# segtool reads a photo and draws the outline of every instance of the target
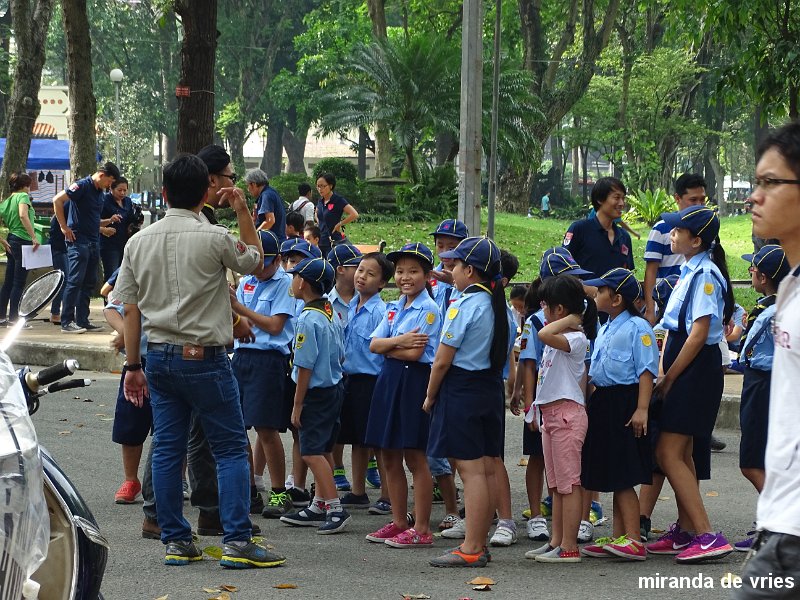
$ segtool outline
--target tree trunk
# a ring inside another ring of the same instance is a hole
[[[10,58],[9,54],[10,44],[10,40],[12,33],[12,7],[10,7],[0,19],[0,127],[3,127],[2,136],[6,136],[7,105],[11,95],[12,81],[10,73]]]
[[[755,109],[754,116],[754,145],[753,147],[756,152],[762,141],[767,137],[769,130],[769,124],[766,116],[768,112],[763,104],[758,104]]]
[[[190,95],[179,99],[178,106],[178,117],[177,148],[178,152],[195,153],[205,146],[211,144],[214,138],[214,77],[217,37],[216,23],[217,15],[217,0],[175,0],[175,12],[182,18],[183,36],[181,51],[181,65],[180,86],[189,87]]]
[[[71,143],[70,148],[70,156],[71,172],[74,180],[94,173],[97,167],[96,120],[96,100],[93,92],[91,51],[90,28],[88,20],[86,0],[62,0],[67,51],[67,81],[70,104],[70,112],[68,120],[68,126]]]
[[[359,138],[358,136],[357,165],[357,172],[360,179],[366,179],[367,166],[366,161],[366,156],[368,133],[365,127],[360,126],[358,130]]]
[[[449,162],[452,162],[457,154],[458,141],[452,133],[448,132],[438,132],[435,137],[435,144],[436,148],[435,153],[435,162],[436,166],[441,166]]]
[[[177,28],[175,15],[174,11],[168,11],[164,16],[165,26],[158,27],[159,43],[159,50],[161,66],[161,84],[166,104],[166,122],[162,124],[162,133],[166,138],[165,150],[163,158],[166,161],[171,161],[177,153],[177,130],[174,116],[178,110],[178,102],[172,84],[176,79],[176,67],[173,53],[171,49],[171,42],[177,38]]]
[[[375,173],[376,177],[387,177],[391,176],[392,147],[387,125],[384,122],[380,121],[375,123]],[[387,25],[384,7],[386,0],[367,0],[367,6],[372,25],[373,34],[376,39],[381,40],[387,39]]]
[[[283,143],[282,145],[283,131],[285,126],[282,118],[269,117],[268,121],[266,146],[261,168],[267,173],[268,177],[272,177],[278,175],[282,172],[282,155]]]
[[[387,35],[387,25],[385,13],[385,0],[367,0],[367,6],[368,12],[372,25],[373,35],[378,39],[386,39]]]
[[[517,172],[506,169],[499,176],[497,190],[498,210],[520,214],[526,214],[531,206],[531,190],[533,186],[532,177],[532,171],[526,169],[521,172]]]
[[[13,0],[10,9],[14,15],[14,22],[24,25],[24,32],[20,31],[16,39],[17,52],[13,86],[8,107],[7,134],[5,154],[0,172],[0,198],[5,198],[8,191],[7,183],[12,172],[25,172],[32,133],[32,129],[40,110],[38,94],[45,57],[46,38],[53,7],[54,0]]]
[[[298,173],[307,174],[304,161],[305,150],[306,148],[307,128],[301,128],[293,133],[288,127],[284,127],[282,135],[282,144],[287,153],[288,160],[286,173]]]
[[[227,143],[234,171],[243,175],[246,170],[246,166],[244,156],[245,130],[245,124],[240,121],[228,126],[225,131]]]

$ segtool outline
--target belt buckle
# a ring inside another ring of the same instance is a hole
[[[184,360],[204,360],[204,347],[192,344],[183,344],[182,356]]]

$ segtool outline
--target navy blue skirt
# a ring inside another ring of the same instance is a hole
[[[744,468],[764,469],[768,427],[771,372],[745,367],[740,409],[740,421],[741,433],[739,467]]]
[[[370,407],[376,384],[377,376],[365,374],[351,374],[344,376],[344,398],[340,417],[341,425],[337,440],[338,444],[347,444],[362,445],[365,438]]]
[[[638,406],[638,384],[597,387],[587,401],[588,428],[582,451],[581,480],[583,487],[591,491],[611,492],[629,489],[641,484],[651,484],[653,467],[650,444],[647,436],[636,438],[632,427],[625,427]]]
[[[270,429],[285,432],[289,426],[292,407],[292,403],[287,402],[284,386],[288,369],[288,357],[277,351],[252,349],[236,349],[231,364],[239,387],[243,418],[245,426]]]
[[[413,449],[426,450],[430,424],[430,416],[421,409],[426,396],[431,367],[429,364],[413,361],[402,361],[387,357],[376,384],[370,408],[365,439],[365,446],[387,449]]]
[[[504,438],[504,396],[502,372],[489,370],[469,371],[452,365],[443,379],[437,400],[433,409],[427,455],[465,460],[474,460],[485,456],[498,457],[503,456]]]

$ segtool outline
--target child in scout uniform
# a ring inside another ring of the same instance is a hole
[[[744,254],[741,259],[749,261],[753,288],[762,295],[749,315],[746,331],[741,346],[740,361],[744,366],[744,373],[740,412],[741,437],[739,462],[742,473],[754,486],[760,494],[763,488],[765,477],[765,459],[769,411],[770,385],[774,347],[772,324],[776,309],[776,297],[778,286],[790,270],[784,251],[779,245],[764,245],[756,254]],[[747,551],[752,547],[756,532],[750,532],[748,538],[735,544],[734,548],[739,551]]]
[[[367,471],[370,454],[370,448],[364,444],[370,407],[376,383],[384,361],[383,355],[370,352],[369,347],[372,333],[380,324],[386,312],[386,306],[379,294],[394,274],[394,266],[380,251],[350,260],[358,261],[354,279],[356,293],[350,301],[347,325],[345,329],[344,398],[338,444],[352,444],[353,490],[341,497],[344,508],[370,508],[370,501],[365,489]],[[388,489],[381,489],[381,497],[375,504],[373,513],[387,514],[383,505],[389,504]],[[330,254],[342,247],[336,245]],[[384,487],[386,482],[381,478]]]
[[[430,516],[432,501],[432,480],[425,453],[428,441],[429,417],[422,408],[441,325],[439,309],[427,290],[428,282],[433,265],[433,254],[423,243],[409,243],[386,257],[395,264],[394,278],[401,295],[398,301],[390,303],[383,319],[371,336],[370,350],[385,357],[371,403],[365,439],[366,445],[379,449],[388,482],[393,520],[382,528],[366,536],[367,540],[400,548],[429,546],[434,543],[430,530]],[[404,461],[413,475],[416,525],[410,529],[407,517],[408,495]]]
[[[291,279],[281,267],[280,243],[273,231],[263,230],[259,232],[264,249],[265,267],[261,274],[243,277],[231,299],[232,311],[250,321],[255,339],[247,343],[235,340],[232,367],[239,386],[245,426],[256,428],[257,444],[266,459],[271,485],[269,500],[262,513],[266,517],[278,517],[292,510],[292,502],[285,489],[286,461],[280,434],[288,429],[291,409],[285,395],[285,381],[289,360],[289,348],[294,335],[295,299],[290,293]]]
[[[616,556],[630,560],[645,560],[648,554],[640,540],[639,521],[639,503],[634,486],[651,483],[652,475],[651,449],[647,439],[648,411],[654,381],[658,374],[659,356],[654,333],[649,323],[641,317],[635,303],[641,297],[641,288],[633,273],[626,268],[615,268],[596,279],[585,280],[585,285],[598,287],[595,301],[599,310],[609,315],[609,319],[600,329],[594,345],[589,375],[593,389],[587,401],[588,428],[582,451],[582,486],[588,490],[614,493],[614,531],[611,537],[600,538],[593,544],[584,547],[581,552],[585,556],[595,557]]]
[[[281,522],[297,526],[316,526],[318,534],[332,534],[342,532],[352,519],[343,507],[336,492],[332,468],[327,455],[331,451],[337,435],[343,394],[341,361],[344,357],[342,332],[329,301],[322,296],[333,286],[334,272],[330,264],[322,258],[304,259],[288,272],[293,275],[292,288],[295,297],[305,302],[305,307],[296,321],[292,376],[296,386],[291,417],[292,424],[299,433],[300,455],[315,477],[316,493],[309,507],[281,516]]]
[[[490,239],[474,237],[463,240],[454,250],[442,253],[440,257],[454,260],[453,273],[454,283],[461,294],[448,310],[426,393],[423,409],[432,414],[428,453],[435,456],[446,456],[454,460],[464,484],[467,527],[464,542],[457,548],[429,562],[434,567],[483,567],[488,561],[485,542],[497,504],[491,492],[496,486],[496,458],[503,455],[505,406],[503,388],[503,370],[513,345],[514,322],[507,305],[501,280],[503,276],[499,248]]]

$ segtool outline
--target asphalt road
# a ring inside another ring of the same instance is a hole
[[[668,557],[653,557],[637,564],[614,559],[586,559],[579,565],[545,565],[524,559],[523,553],[538,543],[528,541],[520,514],[525,507],[524,467],[518,466],[521,449],[521,419],[507,416],[506,460],[512,485],[514,511],[522,537],[514,547],[493,549],[493,562],[485,569],[435,569],[428,566],[428,559],[455,545],[449,540],[437,539],[434,548],[399,550],[366,542],[363,535],[385,524],[385,518],[356,511],[350,530],[337,536],[318,536],[311,530],[294,528],[256,516],[268,542],[289,559],[283,567],[262,570],[228,571],[211,558],[185,567],[167,567],[162,564],[164,549],[159,541],[141,539],[142,505],[115,505],[112,497],[122,480],[120,449],[110,441],[118,377],[109,374],[83,373],[95,380],[90,388],[56,394],[45,399],[34,420],[42,444],[47,447],[76,484],[112,545],[102,591],[108,600],[154,599],[168,595],[169,600],[189,600],[211,598],[202,588],[228,584],[239,587],[231,599],[292,598],[399,599],[404,593],[429,595],[434,600],[473,598],[611,598],[727,598],[728,592],[719,582],[727,572],[741,573],[743,554],[736,553],[718,562],[692,566],[677,565]],[[728,445],[728,450],[713,456],[713,480],[701,485],[712,523],[733,541],[743,538],[754,517],[756,494],[737,468],[738,432],[724,430],[716,432]],[[640,577],[659,576],[696,578],[702,573],[706,589],[693,589],[688,579],[684,589],[640,589]],[[653,517],[653,528],[664,528],[675,519],[673,492],[666,486]],[[490,577],[497,582],[490,593],[475,591],[466,582],[476,576]],[[196,523],[197,511],[186,504],[185,510],[190,522]],[[443,505],[434,505],[434,522],[443,518]],[[202,546],[219,544],[219,538],[200,538]],[[296,584],[297,589],[281,590],[272,587],[284,583]],[[610,535],[610,526],[596,528],[596,536]],[[603,507],[610,513],[611,495],[603,495]]]

